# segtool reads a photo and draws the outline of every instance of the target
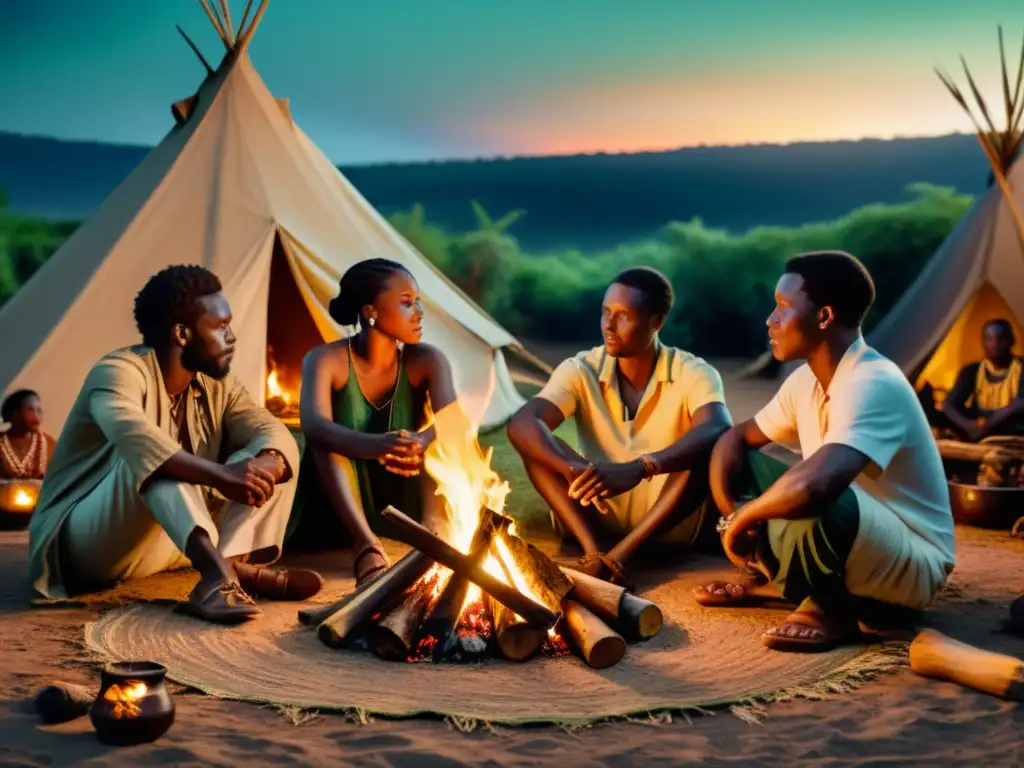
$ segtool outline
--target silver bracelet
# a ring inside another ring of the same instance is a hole
[[[728,516],[724,516],[720,518],[716,525],[716,532],[723,534],[729,529],[732,523],[734,515],[730,515]]]

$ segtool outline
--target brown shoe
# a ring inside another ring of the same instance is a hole
[[[210,586],[200,582],[194,588],[187,601],[180,606],[183,611],[206,621],[218,624],[235,624],[260,615],[262,612],[251,597],[245,592],[237,582],[226,582]]]
[[[256,597],[279,601],[304,601],[314,596],[323,588],[324,580],[317,572],[306,569],[286,569],[274,570],[268,567],[252,567],[243,574],[239,574],[239,583],[248,593]]]

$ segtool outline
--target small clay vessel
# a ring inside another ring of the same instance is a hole
[[[156,662],[116,662],[102,670],[100,690],[90,709],[90,718],[100,741],[107,744],[123,746],[154,742],[172,726],[175,715],[175,707],[165,683],[166,668]]]

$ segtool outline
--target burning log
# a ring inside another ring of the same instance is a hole
[[[385,660],[394,661],[404,661],[410,658],[414,647],[414,641],[425,617],[436,603],[439,596],[438,580],[446,578],[448,574],[443,572],[436,566],[427,573],[427,577],[409,588],[400,602],[383,616],[370,630],[369,642],[374,654]]]
[[[432,654],[435,661],[439,661],[457,653],[464,644],[456,629],[467,594],[470,582],[465,576],[453,573],[450,578],[430,617],[423,625],[419,645],[423,647],[432,644]],[[476,566],[482,567],[487,557],[493,537],[505,533],[512,520],[483,507],[480,514],[480,521],[470,544],[468,556]]]
[[[592,611],[617,631],[632,640],[646,640],[656,635],[663,627],[663,615],[658,606],[650,601],[640,598],[628,592],[622,587],[563,566],[561,570],[571,581],[573,586],[573,597]]]
[[[405,590],[425,573],[431,565],[431,559],[422,553],[413,551],[407,554],[402,560],[331,607],[337,609],[319,623],[318,638],[330,647],[341,647],[356,628],[360,627],[380,607]],[[316,609],[317,616],[322,613],[324,609]]]
[[[564,624],[571,638],[589,666],[596,669],[607,668],[619,662],[625,654],[626,646],[624,639],[587,608],[574,600],[568,599],[563,602]]]
[[[912,670],[923,676],[950,681],[1012,701],[1024,701],[1024,661],[1010,656],[987,651],[956,641],[936,631],[926,629],[917,636],[910,646],[910,665]]]
[[[530,595],[552,611],[558,612],[564,599],[573,588],[573,583],[562,571],[557,564],[531,544],[514,535],[506,535],[494,541],[492,547],[498,560],[504,567],[509,561],[517,567],[515,572],[506,569],[506,578],[521,591]]]
[[[381,514],[395,525],[402,540],[424,553],[431,559],[466,578],[503,605],[523,617],[528,622],[545,630],[553,627],[560,616],[557,612],[525,596],[514,587],[507,585],[486,572],[484,568],[418,523],[389,505]]]

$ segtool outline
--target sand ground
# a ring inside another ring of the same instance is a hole
[[[56,679],[95,686],[99,673],[85,662],[81,649],[82,627],[96,612],[86,607],[31,609],[26,605],[26,533],[0,533],[0,766],[113,765],[231,765],[504,766],[533,765],[585,766],[728,765],[1024,765],[1024,707],[954,685],[922,678],[905,669],[878,678],[855,691],[823,701],[800,700],[769,705],[756,725],[724,711],[703,718],[657,717],[645,723],[611,722],[572,732],[553,727],[499,728],[464,734],[442,720],[386,720],[358,723],[340,716],[314,715],[296,725],[277,710],[190,694],[177,695],[177,722],[166,736],[153,745],[118,751],[98,744],[86,717],[60,726],[41,726],[30,704],[31,695],[40,687]],[[1024,658],[1024,640],[997,631],[1010,599],[1024,587],[1024,544],[1004,533],[958,530],[959,563],[949,593],[931,620],[939,629],[965,642]],[[771,391],[771,384],[728,382],[727,388],[736,418],[748,417]]]

